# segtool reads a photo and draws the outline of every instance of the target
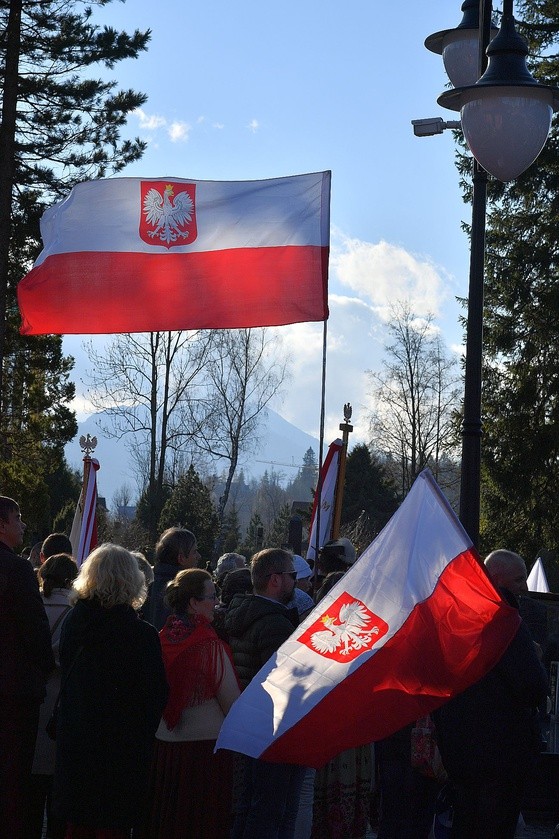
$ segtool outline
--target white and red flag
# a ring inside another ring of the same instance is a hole
[[[527,586],[529,592],[549,593],[550,590],[545,571],[541,558],[537,558],[527,578]]]
[[[519,628],[519,612],[504,602],[490,582],[465,531],[428,470],[420,474],[402,505],[372,544],[254,678],[231,709],[222,727],[216,746],[274,762],[285,762],[320,767],[342,750],[380,740],[436,708],[480,678],[498,661]]]
[[[307,560],[315,561],[318,550],[331,538],[334,513],[337,481],[339,472],[339,459],[343,444],[342,440],[336,439],[330,444],[328,452],[321,469],[319,485],[321,490],[315,493],[310,526],[309,545],[306,555]],[[316,515],[319,508],[320,516]]]
[[[76,509],[70,535],[70,539],[72,546],[72,553],[78,568],[97,545],[97,525],[96,516],[97,494],[96,473],[100,467],[99,462],[95,459],[86,456],[84,460],[84,481]]]
[[[44,247],[30,273],[19,282],[18,294],[23,334],[67,333],[112,333],[213,328],[243,328],[325,320],[328,316],[327,297],[329,238],[330,171],[258,181],[216,182],[170,178],[148,179],[126,178],[104,179],[77,184],[65,200],[46,210],[40,223]]]

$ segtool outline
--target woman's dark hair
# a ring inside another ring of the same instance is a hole
[[[207,581],[213,582],[211,574],[203,569],[191,568],[179,572],[174,579],[169,582],[166,587],[164,599],[171,611],[176,614],[186,614],[188,610],[190,599],[195,598],[202,599],[205,593],[204,588]]]
[[[222,603],[227,607],[235,594],[243,594],[252,592],[252,587],[251,572],[249,568],[241,568],[227,572],[222,585],[220,598]]]
[[[65,553],[59,553],[48,558],[39,568],[38,573],[39,578],[42,584],[42,590],[45,597],[50,598],[55,588],[70,588],[71,584],[78,574],[78,569],[76,563],[70,555]]]
[[[173,565],[178,565],[179,553],[188,556],[196,544],[196,538],[193,533],[188,530],[176,527],[171,527],[163,532],[158,541],[155,548],[155,563],[163,563]]]

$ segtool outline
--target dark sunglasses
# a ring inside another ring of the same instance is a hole
[[[273,572],[270,574],[266,575],[267,577],[268,578],[276,574],[279,575],[289,575],[294,580],[298,579],[297,578],[297,573],[294,569],[294,571],[289,571]]]

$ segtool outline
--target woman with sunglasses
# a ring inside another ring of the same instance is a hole
[[[214,755],[215,742],[224,718],[240,691],[228,648],[218,637],[212,626],[217,597],[214,583],[210,574],[202,569],[191,568],[180,572],[167,586],[165,599],[172,613],[160,633],[164,662],[170,690],[169,699],[156,735],[156,747],[152,774],[151,809],[147,833],[148,839],[225,839],[230,833],[232,801],[232,753],[221,750]]]

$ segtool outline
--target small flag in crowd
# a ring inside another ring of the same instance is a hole
[[[95,459],[86,456],[84,460],[84,481],[76,509],[70,535],[70,539],[72,546],[72,554],[79,568],[89,554],[97,546],[97,527],[96,514],[97,496],[96,473],[100,467],[99,462]]]
[[[307,553],[307,560],[315,561],[318,549],[331,539],[332,528],[335,506],[336,489],[339,470],[339,459],[343,444],[342,440],[337,439],[330,444],[328,452],[321,469],[320,491],[315,493],[311,518],[309,541],[309,547]],[[318,519],[320,519],[319,525],[320,531],[317,536],[317,527]],[[320,499],[320,516],[317,515],[318,505]]]
[[[40,223],[44,247],[30,273],[19,282],[18,294],[23,334],[66,333],[121,333],[209,328],[244,328],[326,320],[329,238],[330,171],[265,180],[228,182],[163,179],[113,178],[77,184],[65,200],[46,210]]]
[[[548,593],[550,591],[545,571],[541,558],[538,558],[534,564],[527,579],[527,586],[529,591],[533,592]]]
[[[491,584],[468,537],[428,470],[421,473],[398,511],[366,551],[254,678],[233,706],[223,724],[216,746],[266,760],[320,767],[340,751],[382,739],[429,712],[483,676],[497,662],[516,633],[520,620],[517,610],[505,603]]]

